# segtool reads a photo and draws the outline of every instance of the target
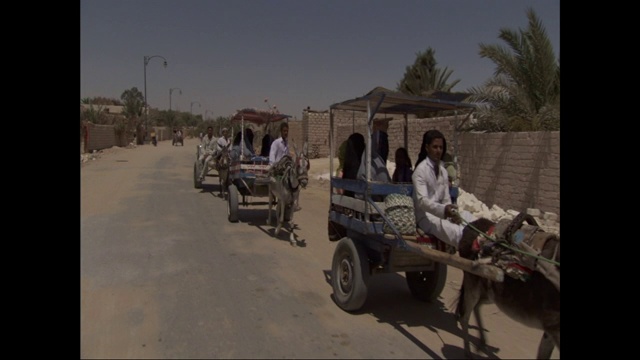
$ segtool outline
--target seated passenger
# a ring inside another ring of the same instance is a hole
[[[209,162],[212,158],[214,151],[215,144],[217,140],[213,135],[213,127],[209,126],[207,129],[207,134],[202,137],[201,145],[202,151],[200,155],[199,160],[203,165],[202,171],[199,175],[200,181],[204,181],[205,177],[209,170]]]
[[[472,215],[464,210],[458,215],[456,205],[451,203],[451,198],[449,192],[448,174],[442,163],[442,159],[446,153],[446,141],[443,134],[437,130],[429,130],[424,134],[421,152],[426,152],[426,157],[418,163],[412,177],[414,188],[413,196],[414,200],[416,220],[418,226],[426,233],[434,236],[457,249],[464,227],[461,223],[461,218],[469,222],[474,220]]]
[[[337,156],[339,161],[339,164],[336,170],[336,172],[335,176],[338,177],[342,178],[342,173],[343,171],[346,154],[347,140],[344,140],[339,147],[337,152]]]
[[[389,136],[385,130],[376,130],[371,135],[376,141],[376,146],[371,148],[376,150],[376,151],[384,161],[386,164],[389,154]],[[387,120],[385,127],[389,128],[389,123]]]
[[[228,143],[228,129],[226,128],[222,128],[221,131],[221,136],[216,142],[216,144],[214,148],[214,153],[213,157],[216,162],[222,153],[224,148],[227,147]]]
[[[365,140],[363,135],[359,133],[352,133],[347,140],[345,152],[344,165],[342,173],[342,179],[356,179],[361,160],[365,147]],[[344,191],[344,195],[353,197],[355,194],[351,191]]]
[[[403,147],[399,147],[395,153],[395,162],[396,166],[392,178],[392,183],[412,183],[412,178],[413,172],[411,162],[407,149]]]
[[[260,156],[265,157],[269,157],[270,153],[270,149],[273,142],[274,141],[271,135],[267,133],[263,136],[262,141]]]
[[[288,123],[284,122],[280,126],[280,137],[271,143],[271,148],[269,152],[269,162],[272,166],[277,163],[285,156],[289,155],[288,139],[289,127]]]
[[[385,160],[380,155],[377,150],[378,146],[376,137],[372,136],[371,143],[371,181],[387,183],[391,183],[391,178],[387,169]],[[366,151],[363,151],[359,168],[358,170],[357,179],[366,180],[366,163],[365,159],[366,155]],[[371,195],[371,200],[378,202],[384,201],[384,195]],[[356,194],[356,198],[364,199],[364,195]]]
[[[240,159],[241,151],[245,161],[246,160],[250,160],[255,154],[253,151],[253,147],[248,145],[250,143],[248,138],[250,137],[252,139],[253,134],[250,129],[245,129],[245,140],[241,147],[242,136],[241,132],[237,132],[233,140],[232,146],[230,152],[231,159],[236,161]]]
[[[371,141],[371,181],[390,183],[391,179],[388,170],[386,166],[386,162],[378,152],[376,149],[378,148],[377,137],[372,136]],[[366,154],[363,150],[363,154],[361,156],[361,160],[357,176],[358,179],[366,180],[366,167],[365,158]]]
[[[254,136],[253,132],[250,128],[246,128],[245,130],[245,134],[244,138],[246,147],[252,155],[250,156],[255,156],[255,150],[253,144]]]

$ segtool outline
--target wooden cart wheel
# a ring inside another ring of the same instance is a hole
[[[237,188],[234,184],[230,184],[228,188],[228,198],[227,202],[228,206],[228,220],[233,223],[238,222],[238,192]]]
[[[340,308],[346,311],[355,311],[360,309],[366,301],[367,293],[367,282],[370,275],[368,262],[366,252],[363,246],[350,238],[344,237],[338,243],[334,252],[332,264],[331,280],[333,289],[334,300]]]
[[[406,280],[412,295],[420,301],[431,302],[437,299],[445,286],[447,274],[447,265],[442,263],[435,263],[435,267],[433,271],[424,271],[406,272]]]
[[[199,189],[203,188],[202,187],[202,181],[200,181],[200,175],[202,168],[202,166],[198,160],[194,163],[194,188]]]

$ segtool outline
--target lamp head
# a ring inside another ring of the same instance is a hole
[[[167,61],[165,60],[163,64],[166,69],[167,66]]]

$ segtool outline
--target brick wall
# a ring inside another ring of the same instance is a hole
[[[288,125],[289,123],[289,131],[288,138],[290,145],[290,150],[293,151],[294,149],[293,143],[295,143],[298,151],[301,151],[304,142],[306,138],[303,134],[303,122],[299,120],[289,120]],[[275,138],[280,137],[279,130],[279,126]]]
[[[117,135],[113,125],[99,125],[88,122],[85,125],[84,138],[81,137],[81,153],[86,152],[91,152],[94,150],[100,150],[113,147],[113,146],[126,147],[132,140],[132,134],[128,133]],[[168,140],[172,140],[173,136],[173,130],[166,127],[155,127],[157,140],[159,141]]]
[[[560,215],[560,132],[521,132],[519,133],[460,133],[459,159],[461,182],[460,186],[465,190],[472,193],[490,207],[494,203],[504,209],[523,211],[527,208],[535,208]]]
[[[114,130],[114,125],[98,125],[91,123],[86,123],[86,132],[84,150],[86,152],[91,152],[94,150],[100,150],[116,146],[126,146],[127,142],[124,139],[124,135],[118,136]]]

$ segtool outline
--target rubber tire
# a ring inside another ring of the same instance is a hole
[[[203,188],[202,187],[202,180],[201,182],[199,178],[202,168],[198,160],[194,164],[194,188],[199,189]]]
[[[228,209],[228,221],[234,223],[238,222],[238,192],[237,188],[234,184],[230,184],[228,188],[227,211]]]
[[[436,263],[433,271],[427,271],[405,272],[407,284],[412,295],[417,299],[424,302],[432,302],[437,299],[444,288],[447,276],[447,265],[442,263]]]
[[[344,237],[338,242],[333,255],[331,274],[331,280],[334,300],[341,309],[351,312],[361,309],[366,300],[368,291],[367,287],[367,283],[370,276],[369,269],[369,265],[364,247],[350,238]]]

